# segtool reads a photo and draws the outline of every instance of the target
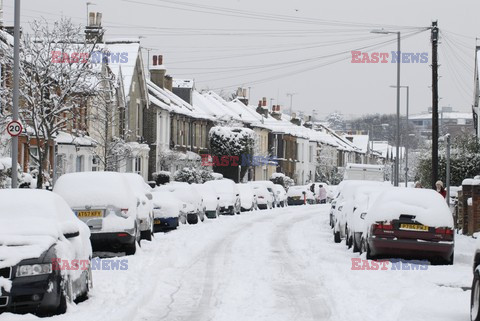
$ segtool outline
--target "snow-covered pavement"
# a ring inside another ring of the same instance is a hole
[[[346,249],[344,242],[335,245],[328,223],[328,205],[313,205],[253,212],[231,217],[222,217],[192,226],[181,226],[178,230],[165,234],[157,234],[153,242],[142,241],[142,248],[133,256],[128,257],[128,271],[93,271],[94,287],[88,300],[77,305],[69,306],[67,314],[50,318],[54,320],[301,320],[357,320],[361,321],[382,320],[449,320],[469,320],[469,289],[472,277],[471,258],[475,241],[462,235],[456,239],[455,262],[454,266],[428,266],[428,270],[352,270],[352,258],[365,258]],[[37,318],[31,315],[2,314],[0,320],[28,320]]]

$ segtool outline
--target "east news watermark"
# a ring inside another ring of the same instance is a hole
[[[371,52],[373,53],[358,51],[351,51],[352,58],[351,63],[398,63],[400,60],[400,63],[405,64],[409,63],[413,64],[418,63],[424,64],[428,63],[428,52],[402,52],[398,53],[397,51],[385,52]]]
[[[429,261],[423,260],[404,260],[400,259],[378,260],[367,260],[359,258],[351,258],[351,270],[390,270],[394,271],[396,270],[400,271],[413,270],[428,270],[429,265],[430,265]]]
[[[94,51],[90,53],[82,52],[70,52],[70,53],[59,51],[51,51],[51,63],[79,63],[83,64],[89,62],[93,64],[109,63],[113,64],[118,63],[128,63],[128,52],[112,52]]]
[[[226,156],[228,155],[219,156],[207,154],[201,154],[201,166],[208,166],[223,167],[232,166],[236,167],[239,166],[246,167],[253,166],[274,165],[278,165],[278,159],[274,157],[266,156],[260,156],[247,154],[243,154],[240,156]]]
[[[128,270],[128,259],[106,259],[94,258],[90,260],[69,260],[58,258],[54,258],[51,263],[52,263],[52,271],[63,270],[74,271],[79,270],[84,271],[88,270],[89,266],[93,270],[116,271],[123,271]]]

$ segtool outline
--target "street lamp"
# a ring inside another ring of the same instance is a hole
[[[408,145],[407,140],[404,141],[405,149],[405,187],[408,187],[408,161]],[[406,88],[407,101],[406,106],[406,129],[408,133],[409,115],[409,86],[398,86],[401,88]],[[397,88],[397,86],[391,86],[389,87],[396,88]]]
[[[399,32],[389,31],[382,29],[371,30],[371,33],[380,34],[397,34],[397,92],[397,121],[396,144],[396,157],[398,161],[399,157],[400,133],[400,58],[401,60],[400,53],[401,55],[400,47],[400,43],[401,33]],[[395,163],[395,177],[394,186],[398,186],[399,178],[399,162],[397,161]]]

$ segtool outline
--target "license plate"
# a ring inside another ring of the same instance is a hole
[[[295,196],[291,198],[294,200],[299,200],[300,198],[300,196]]]
[[[161,224],[161,220],[159,219],[155,219],[154,222],[154,224]]]
[[[423,231],[428,231],[429,227],[424,225],[410,224],[400,224],[400,229],[408,230]]]
[[[94,210],[92,211],[79,211],[77,214],[78,217],[81,218],[98,217],[102,217],[102,211],[100,210]]]

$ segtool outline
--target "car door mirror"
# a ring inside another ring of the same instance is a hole
[[[220,197],[217,197],[217,200],[220,200]]]
[[[68,239],[75,238],[73,237],[77,237],[81,234],[80,233],[79,231],[75,231],[75,232],[68,233],[64,233],[64,237]]]
[[[240,194],[236,194],[237,198],[239,195]]]
[[[80,235],[79,228],[77,224],[74,223],[76,222],[63,222],[61,227],[64,237],[68,239],[76,237]]]
[[[152,200],[153,198],[152,194],[150,193],[146,193],[145,196],[146,196],[148,200]]]

